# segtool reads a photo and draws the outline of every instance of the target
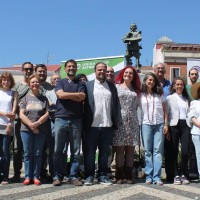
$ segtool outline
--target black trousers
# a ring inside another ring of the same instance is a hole
[[[173,143],[171,137],[169,141],[165,136],[164,147],[165,163],[165,164],[166,180],[169,181],[173,181],[174,177],[175,177],[174,172],[174,160],[172,154],[173,156]]]
[[[188,163],[189,155],[190,137],[190,129],[187,125],[186,120],[179,120],[177,125],[175,126],[171,126],[170,129],[170,134],[172,142],[173,150],[173,154],[172,154],[174,166],[174,174],[175,176],[180,175],[186,175],[184,176],[188,177]],[[179,145],[179,141],[181,145],[181,154],[180,173],[178,170],[178,159]]]

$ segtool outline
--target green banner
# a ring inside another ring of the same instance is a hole
[[[86,75],[89,81],[95,78],[94,73],[94,67],[97,62],[103,62],[108,66],[109,66],[113,67],[115,72],[116,72],[124,68],[124,56],[113,56],[111,57],[106,57],[96,58],[84,59],[76,60],[78,69],[77,74],[79,74],[81,73]],[[67,61],[62,61],[61,64],[61,77],[64,78],[66,77],[66,74],[64,70],[64,63]]]

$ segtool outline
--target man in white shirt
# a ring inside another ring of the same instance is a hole
[[[113,137],[113,133],[114,129],[117,129],[117,114],[118,100],[117,92],[116,88],[114,84],[106,80],[106,75],[107,67],[105,63],[100,62],[95,64],[95,73],[96,77],[95,80],[86,83],[87,92],[87,96],[85,104],[84,129],[85,133],[84,142],[84,157],[85,181],[85,185],[92,185],[94,180],[95,170],[95,159],[97,147],[99,151],[98,164],[98,181],[102,184],[111,185],[112,183],[107,177],[107,172],[108,166],[107,166],[110,147],[112,144]]]

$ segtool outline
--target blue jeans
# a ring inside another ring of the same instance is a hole
[[[3,173],[4,178],[7,179],[9,176],[10,157],[10,145],[12,141],[13,137],[9,135],[6,135],[0,134],[0,173]]]
[[[192,140],[194,144],[196,156],[197,162],[198,172],[200,177],[200,135],[193,135],[192,133]]]
[[[145,162],[146,164],[145,169],[146,179],[147,181],[156,182],[160,180],[162,166],[162,162],[164,146],[164,141],[163,124],[152,125],[142,124],[142,136],[143,144],[145,152]]]
[[[46,138],[46,134],[44,133],[35,134],[31,132],[25,131],[21,131],[21,136],[23,144],[24,152],[24,158],[25,174],[25,178],[29,178],[31,179],[35,178],[39,178],[42,165],[42,160],[43,150]]]
[[[73,119],[73,120],[65,118],[56,118],[55,121],[55,144],[53,160],[54,164],[54,179],[57,178],[61,179],[60,178],[65,174],[66,174],[66,170],[65,168],[67,160],[66,159],[66,150],[69,143],[70,145],[71,160],[70,178],[72,179],[77,178],[80,158],[80,149],[81,141],[82,123],[82,119]]]
[[[97,147],[98,147],[99,151],[98,164],[98,170],[99,176],[106,176],[107,174],[108,164],[108,159],[110,151],[110,146],[112,145],[113,135],[113,128],[111,127],[92,127],[85,133],[85,137],[84,142],[85,143],[84,150],[84,160],[85,178],[86,178],[90,176],[94,176],[95,172],[95,159]]]

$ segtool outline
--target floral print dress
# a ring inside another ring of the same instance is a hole
[[[134,91],[124,87],[120,85],[116,85],[118,93],[119,100],[118,115],[117,117],[118,121],[118,129],[114,134],[113,142],[113,146],[132,146],[139,145],[139,135],[140,133],[139,124],[137,111],[139,106],[139,102],[137,94]]]

